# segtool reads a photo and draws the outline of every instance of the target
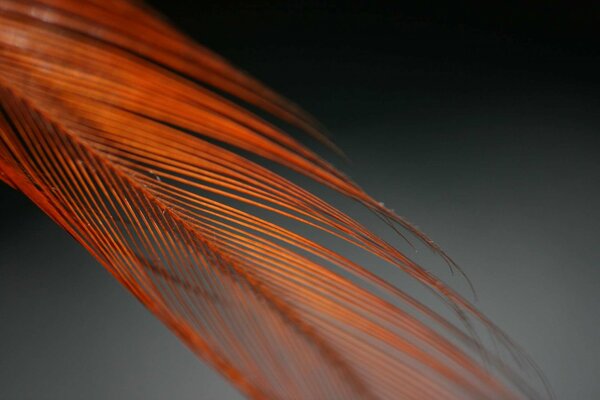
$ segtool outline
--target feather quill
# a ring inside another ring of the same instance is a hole
[[[248,103],[334,147],[315,120],[298,107],[181,34],[140,2],[121,0],[0,0],[0,179],[25,194],[83,245],[105,268],[193,350],[250,398],[311,399],[530,399],[546,397],[522,371],[532,371],[545,383],[537,367],[509,338],[467,300],[366,227],[307,190],[256,162],[256,157],[280,164],[363,204],[399,232],[403,229],[416,237],[456,268],[451,259],[423,233],[370,197],[360,187],[285,132],[243,106]],[[322,244],[279,223],[284,218],[351,244],[400,269],[430,289],[458,315],[463,325],[456,325],[363,266]],[[508,361],[486,347],[475,331],[482,326],[512,356]]]

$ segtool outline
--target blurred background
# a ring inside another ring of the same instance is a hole
[[[350,164],[318,146],[319,152],[359,183],[370,194],[409,219],[438,242],[465,270],[478,291],[477,306],[532,355],[546,374],[559,399],[588,400],[600,398],[600,207],[600,100],[599,69],[600,7],[556,2],[507,2],[497,5],[463,2],[409,5],[383,2],[263,1],[213,2],[152,0],[148,2],[188,34],[308,110],[327,127],[334,141],[348,154]],[[0,186],[0,399],[240,399],[240,395],[194,356],[78,245],[19,193]],[[436,260],[430,269],[468,296],[464,282]],[[391,277],[402,287],[404,276]]]

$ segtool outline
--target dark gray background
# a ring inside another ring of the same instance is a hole
[[[329,128],[334,139],[353,161],[349,165],[323,150],[323,154],[358,181],[367,191],[414,222],[437,241],[460,263],[479,291],[478,306],[532,355],[545,372],[559,399],[590,400],[600,397],[600,342],[599,202],[600,198],[598,55],[598,9],[569,7],[566,2],[501,8],[464,3],[433,7],[353,3],[335,6],[314,2],[230,2],[210,4],[175,0],[168,2],[152,1],[182,29],[312,112]],[[68,236],[15,191],[0,186],[0,399],[232,399],[240,397],[225,381],[202,364]],[[459,278],[450,276],[439,262],[431,268],[455,287],[464,288]]]

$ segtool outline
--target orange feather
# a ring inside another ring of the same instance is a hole
[[[397,230],[404,229],[456,267],[452,260],[423,233],[370,197],[352,181],[278,127],[243,107],[248,103],[334,147],[311,116],[205,48],[189,40],[138,2],[121,0],[0,0],[0,179],[25,194],[83,245],[92,255],[193,350],[250,398],[331,399],[369,398],[408,399],[512,399],[544,397],[521,371],[533,370],[544,381],[536,366],[514,343],[468,301],[365,226],[302,187],[253,160],[257,157],[282,165],[363,204]],[[456,312],[464,325],[456,325],[354,261],[279,222],[285,219],[331,236],[370,253],[421,282]],[[481,326],[513,357],[508,361],[488,349],[476,334],[476,326]]]

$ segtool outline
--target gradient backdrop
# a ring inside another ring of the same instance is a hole
[[[368,192],[411,220],[437,241],[464,268],[479,292],[478,306],[532,355],[547,375],[559,399],[586,400],[600,399],[600,207],[600,87],[598,83],[600,9],[539,2],[497,8],[453,1],[452,6],[406,6],[381,3],[330,5],[319,2],[286,2],[274,5],[267,1],[215,2],[149,1],[186,32],[318,116],[353,162],[349,164],[322,149],[322,154],[360,183]],[[3,186],[0,196],[0,399],[240,399],[224,380],[201,363],[67,235],[21,195]],[[451,276],[442,263],[426,255],[417,255],[407,251],[461,291],[466,287],[459,277]],[[411,285],[405,277],[380,268],[384,276],[406,289]]]

